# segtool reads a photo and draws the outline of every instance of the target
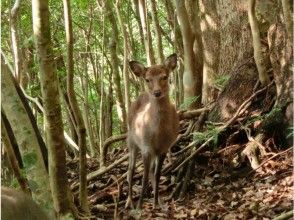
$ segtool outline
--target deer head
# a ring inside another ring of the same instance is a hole
[[[157,65],[153,65],[149,67],[145,67],[144,65],[139,62],[135,61],[130,61],[129,64],[132,71],[136,76],[144,78],[147,84],[149,92],[152,98],[153,97],[157,99],[160,99],[166,96],[168,96],[169,88],[168,79],[170,74],[172,70],[174,70],[177,64],[177,56],[176,54],[172,54],[162,63],[164,64]]]

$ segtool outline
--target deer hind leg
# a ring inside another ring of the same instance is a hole
[[[159,199],[158,192],[160,177],[163,163],[166,156],[166,154],[161,154],[163,155],[158,155],[156,158],[155,174],[154,195],[154,208],[156,208],[159,204]]]
[[[128,174],[127,178],[128,182],[128,196],[127,201],[125,207],[127,208],[132,207],[130,208],[134,208],[132,197],[133,193],[133,188],[132,190],[133,184],[133,178],[135,169],[136,159],[137,154],[138,150],[137,146],[130,140],[128,140],[129,158]]]
[[[142,152],[143,163],[144,167],[144,171],[142,183],[142,188],[139,200],[138,207],[140,209],[142,208],[143,200],[143,199],[145,195],[148,184],[148,178],[150,169],[151,161],[151,154],[148,152]]]

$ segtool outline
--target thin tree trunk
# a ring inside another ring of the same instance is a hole
[[[101,62],[100,87],[100,99],[99,116],[96,118],[99,118],[99,126],[97,126],[99,130],[98,129],[99,137],[99,166],[100,168],[105,166],[106,159],[104,154],[103,153],[104,132],[104,126],[103,128],[104,120],[104,107],[103,109],[104,101],[104,73],[105,69],[104,60],[104,56],[102,56]],[[105,40],[105,18],[103,13],[102,17],[103,33],[102,42],[106,41]],[[103,54],[105,50],[104,45],[106,44],[102,44],[102,54]]]
[[[21,70],[22,64],[22,59],[20,47],[19,42],[19,34],[17,25],[19,16],[20,6],[21,0],[16,0],[14,5],[12,9],[11,10],[11,15],[10,13],[11,21],[11,45],[13,50],[14,66],[14,76],[16,79],[19,84],[21,80],[21,74],[22,74]]]
[[[150,31],[149,24],[147,20],[147,15],[146,4],[145,0],[139,0],[139,13],[141,22],[142,30],[143,28],[144,42],[145,48],[147,60],[147,63],[150,67],[150,65],[155,64],[154,51],[153,53],[152,43],[152,39]]]
[[[192,31],[187,11],[185,6],[185,2],[181,0],[175,0],[176,4],[177,14],[180,25],[182,35],[183,39],[184,53],[184,68],[185,68],[183,77],[184,91],[184,99],[189,100],[190,104],[189,108],[192,109],[200,106],[201,101],[202,81],[202,69],[195,69],[200,65],[197,65],[198,60],[195,59],[195,54],[193,50],[195,35]]]
[[[161,35],[160,26],[157,13],[156,1],[155,0],[151,0],[151,11],[153,23],[155,27],[156,39],[157,45],[156,49],[157,53],[157,59],[158,63],[162,63],[164,59],[162,43],[162,39]]]
[[[112,29],[113,33],[111,33],[111,37],[109,45],[110,47],[111,60],[111,64],[113,72],[113,84],[115,92],[117,97],[117,101],[118,113],[121,117],[122,123],[122,132],[125,132],[127,127],[127,123],[126,119],[127,117],[126,110],[123,98],[121,86],[121,81],[119,71],[119,61],[117,53],[117,46],[119,42],[119,34],[117,26],[117,24],[110,2],[107,1],[106,5],[106,9],[108,12],[107,16],[111,24]]]
[[[136,21],[138,25],[140,36],[140,47],[138,48],[145,48],[144,45],[144,38],[143,29],[140,22],[139,4],[138,0],[133,0],[133,11],[135,18]],[[141,51],[140,49],[139,51]]]
[[[115,6],[116,12],[121,30],[123,34],[124,44],[123,43],[124,51],[124,56],[123,69],[124,87],[124,92],[126,107],[126,112],[129,112],[130,103],[129,88],[129,83],[128,64],[128,35],[127,30],[122,19],[119,9],[120,5],[120,0],[117,0]],[[127,118],[126,120],[128,120]]]
[[[255,7],[256,1],[254,0],[249,0],[248,11],[248,16],[251,29],[253,43],[254,53],[254,57],[257,68],[258,69],[259,79],[262,85],[267,85],[270,81],[269,77],[266,71],[265,60],[264,56],[262,53],[260,33],[258,25],[258,22],[255,13]]]
[[[89,104],[88,93],[89,81],[88,77],[87,58],[89,56],[86,56],[85,59],[85,65],[84,69],[86,74],[83,77],[81,74],[81,84],[83,92],[84,97],[83,108],[83,116],[86,128],[88,132],[89,137],[90,149],[90,153],[91,157],[94,157],[97,153],[97,151],[94,139],[93,131],[91,125],[89,113]]]
[[[51,39],[49,23],[49,15],[48,0],[32,0],[33,20],[33,28],[37,52],[39,59],[40,70],[41,88],[44,106],[44,113],[46,121],[45,128],[46,126],[46,134],[48,142],[49,168],[50,182],[55,210],[60,217],[64,216],[71,212],[70,208],[69,191],[66,172],[65,143],[63,132],[63,126],[58,88],[58,80],[55,67]]]
[[[79,176],[80,186],[79,193],[80,203],[81,207],[84,212],[89,213],[89,209],[87,199],[87,186],[86,175],[87,177],[86,163],[87,159],[86,158],[86,130],[82,115],[78,105],[74,89],[74,81],[73,83],[74,76],[74,72],[73,49],[73,37],[72,22],[71,11],[70,0],[63,0],[64,8],[64,14],[65,26],[67,45],[67,91],[71,108],[72,108],[77,127],[78,141],[78,145],[80,149],[79,152]]]

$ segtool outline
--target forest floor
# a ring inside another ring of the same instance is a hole
[[[293,147],[282,152],[271,155],[263,159],[264,162],[258,170],[253,171],[248,163],[244,166],[237,168],[231,168],[225,164],[223,158],[214,155],[208,151],[203,153],[208,160],[206,164],[196,163],[195,169],[193,173],[193,177],[190,181],[187,194],[183,200],[177,201],[168,198],[175,186],[174,181],[175,176],[171,175],[166,175],[161,177],[160,188],[160,195],[164,205],[161,209],[153,209],[153,194],[150,186],[149,195],[145,198],[142,210],[135,209],[131,210],[123,208],[127,197],[127,186],[126,175],[128,163],[126,159],[114,168],[92,180],[89,185],[89,200],[92,213],[95,217],[92,219],[227,219],[273,219],[278,216],[283,217],[279,219],[290,219],[293,214],[293,195],[294,190],[293,185],[294,181],[293,170]],[[134,185],[134,200],[137,200],[141,188],[142,170],[143,168],[141,164],[136,170]],[[77,171],[77,161],[68,163],[69,171],[69,175],[73,183],[78,181]],[[111,159],[108,160],[108,165],[112,163],[126,155],[127,151],[124,149],[112,152]],[[91,158],[88,162],[89,173],[98,169],[97,161]]]

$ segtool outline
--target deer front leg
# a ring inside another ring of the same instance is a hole
[[[139,199],[138,208],[141,209],[142,207],[144,195],[145,195],[147,186],[148,186],[148,179],[150,167],[151,160],[151,156],[150,153],[146,152],[142,153],[142,154],[144,169],[144,171],[142,183],[142,187],[141,194]]]
[[[138,150],[136,146],[128,141],[129,155],[129,159],[128,174],[127,178],[128,182],[128,196],[127,201],[125,207],[126,208],[130,208],[128,207],[134,208],[132,197],[133,193],[132,186],[133,188],[133,179],[135,167],[136,159],[137,154]]]
[[[155,208],[159,205],[159,201],[158,190],[160,178],[162,166],[165,158],[166,156],[166,154],[161,154],[163,155],[158,155],[156,158],[155,173],[154,196],[154,208]]]

